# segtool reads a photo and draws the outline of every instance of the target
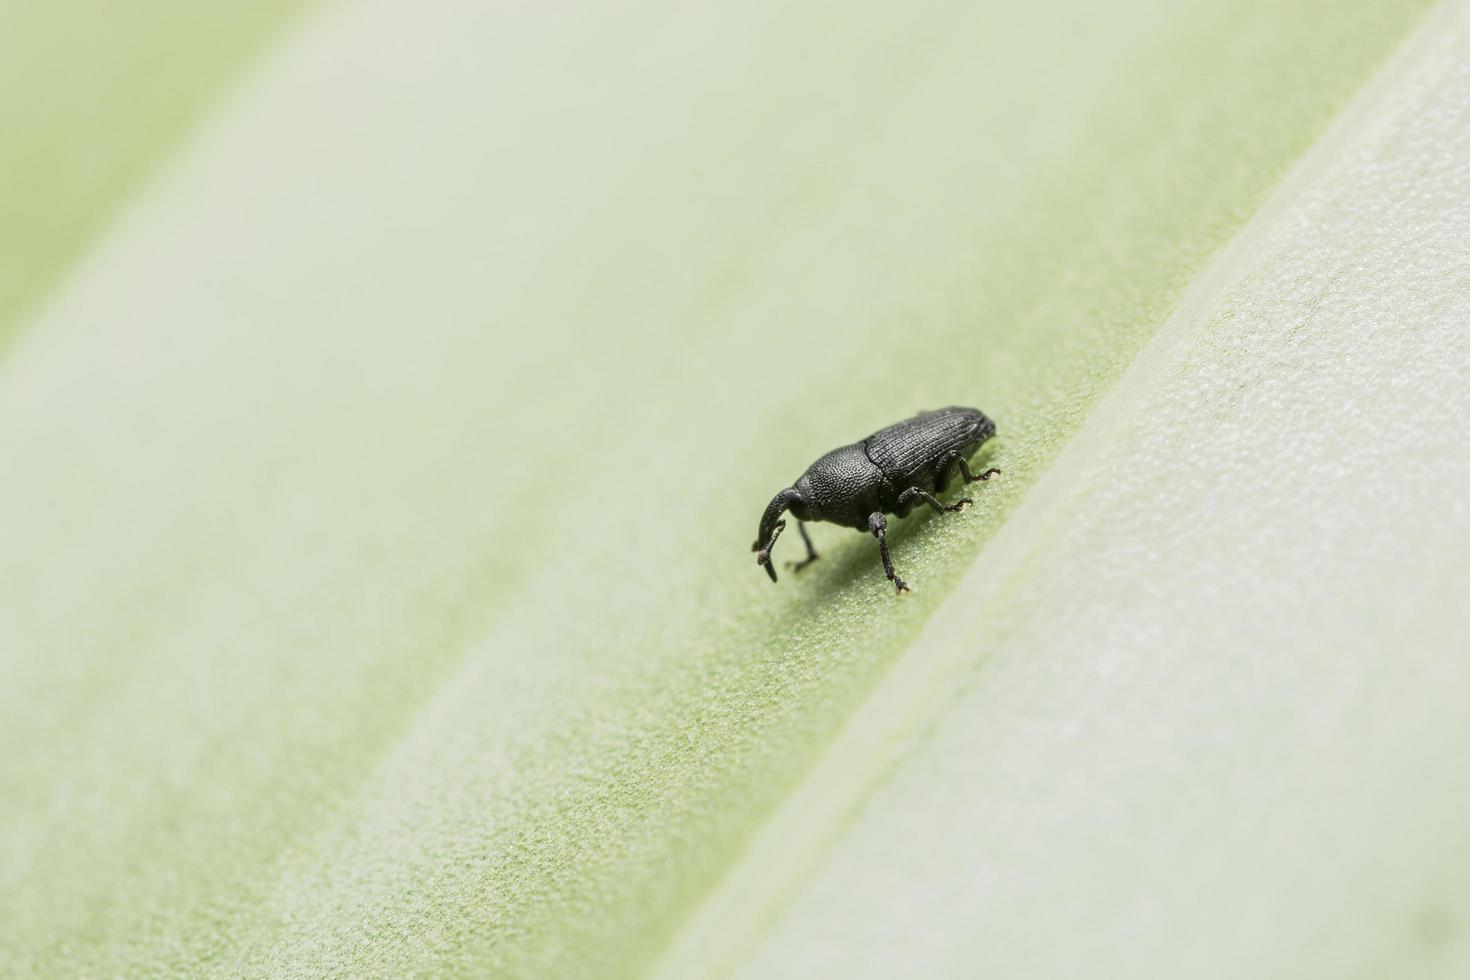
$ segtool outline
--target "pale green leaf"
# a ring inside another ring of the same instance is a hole
[[[984,4],[495,7],[444,2],[325,6],[288,38],[169,166],[0,363],[0,455],[16,478],[0,484],[0,630],[1,966],[20,973],[628,975],[692,933],[698,901],[748,868],[741,855],[814,766],[886,673],[939,639],[914,640],[937,609],[958,636],[1004,640],[1005,610],[1035,608],[1030,567],[1013,548],[999,588],[948,594],[1016,508],[1201,272],[1415,22],[1424,2]],[[999,419],[995,479],[963,518],[905,522],[894,555],[917,594],[900,604],[881,577],[871,539],[823,528],[824,561],[773,589],[747,551],[762,504],[819,452],[922,407],[974,402]]]
[[[117,206],[221,95],[232,77],[302,4],[300,0],[129,0],[124,4],[101,0],[20,1],[0,4],[0,281],[0,351],[4,348],[22,318],[54,288],[94,237],[102,235]]]

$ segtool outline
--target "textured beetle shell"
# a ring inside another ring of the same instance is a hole
[[[977,410],[958,406],[924,413],[878,431],[864,440],[866,454],[889,484],[900,491],[912,486],[941,490],[937,477],[937,463],[953,450],[967,455],[995,433],[994,422]]]
[[[802,520],[823,520],[865,529],[868,515],[881,508],[882,472],[868,457],[864,443],[856,443],[832,450],[813,463],[794,485],[802,498],[791,505],[792,513]]]
[[[788,506],[797,519],[824,521],[867,531],[870,514],[889,511],[904,517],[912,504],[899,505],[898,497],[912,486],[937,492],[943,489],[940,464],[952,451],[967,456],[995,433],[994,423],[977,409],[953,407],[924,413],[878,431],[862,441],[830,451],[812,464],[794,484],[799,499],[792,500]]]

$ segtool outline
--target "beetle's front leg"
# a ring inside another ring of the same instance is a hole
[[[793,573],[798,572],[815,561],[820,557],[814,547],[804,522],[798,520],[798,529],[806,546],[808,554],[807,558],[801,561],[787,562],[787,566]]]
[[[783,519],[775,523],[769,538],[763,546],[756,549],[757,565],[764,566],[772,582],[776,582],[778,578],[774,565],[770,562],[770,553],[780,534],[784,530],[786,523]]]
[[[756,551],[756,563],[766,567],[766,574],[769,574],[771,581],[776,582],[776,568],[770,561],[770,550],[776,547],[776,540],[786,528],[785,520],[779,520],[770,532],[770,541],[765,542],[767,546]]]
[[[882,512],[874,512],[869,519],[869,530],[877,539],[880,549],[880,554],[886,577],[894,584],[899,595],[907,593],[911,591],[908,585],[896,575],[886,541],[886,519]]]
[[[943,505],[931,494],[919,487],[911,487],[898,496],[897,503],[900,507],[906,506],[911,499],[918,498],[930,506],[936,513],[955,512],[962,511],[965,506],[973,504],[973,499],[966,497],[951,505]]]
[[[985,481],[1001,472],[998,468],[991,467],[979,475],[972,473],[964,456],[957,451],[951,450],[941,461],[938,468],[938,479],[936,489],[942,491],[947,485],[953,474],[953,469],[957,463],[960,471],[966,483]]]

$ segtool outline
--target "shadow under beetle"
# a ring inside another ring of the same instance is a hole
[[[976,408],[950,407],[924,413],[877,431],[864,440],[828,452],[811,465],[794,484],[775,495],[762,514],[757,540],[752,546],[758,565],[764,566],[773,583],[778,578],[769,553],[786,524],[780,515],[788,510],[795,516],[807,550],[807,558],[790,566],[797,572],[819,557],[804,526],[806,521],[824,521],[869,532],[876,537],[885,574],[900,595],[911,590],[895,573],[885,537],[887,511],[902,519],[922,502],[938,513],[957,512],[974,501],[966,497],[951,505],[941,504],[932,494],[943,492],[958,469],[966,483],[981,481],[1001,472],[993,467],[978,475],[972,474],[966,459],[995,434],[995,423]]]

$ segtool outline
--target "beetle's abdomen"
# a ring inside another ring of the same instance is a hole
[[[995,433],[995,424],[978,409],[953,407],[925,413],[875,432],[864,443],[866,454],[890,484],[900,488],[928,483],[921,477],[933,473],[936,464],[952,450],[967,455]]]

